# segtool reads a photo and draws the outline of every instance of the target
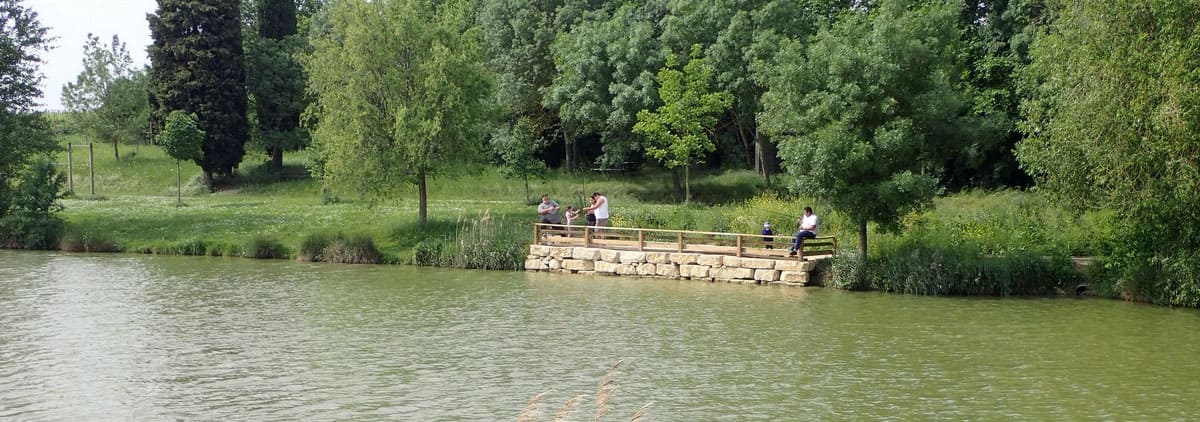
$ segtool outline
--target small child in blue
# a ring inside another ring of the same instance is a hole
[[[760,235],[767,236],[773,236],[773,232],[772,227],[770,221],[764,222],[762,230]],[[773,249],[773,237],[764,237],[765,249]]]

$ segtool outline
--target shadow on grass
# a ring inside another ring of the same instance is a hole
[[[691,184],[691,202],[706,205],[721,205],[742,202],[765,190],[771,189],[764,179],[752,172],[730,172],[723,174],[705,174],[698,177],[694,173]],[[635,177],[644,180],[658,180],[658,183],[647,183],[640,187],[632,188],[629,193],[639,201],[646,203],[671,204],[684,202],[684,193],[676,191],[669,172],[643,174]]]

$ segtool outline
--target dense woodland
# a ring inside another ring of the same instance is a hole
[[[1200,56],[1200,1],[1120,0],[1100,2],[1069,0],[445,0],[162,0],[148,19],[153,38],[150,69],[132,69],[123,43],[89,38],[80,81],[64,87],[64,99],[82,129],[114,145],[153,138],[172,111],[190,113],[204,134],[198,163],[210,184],[234,173],[247,149],[263,150],[278,168],[285,153],[307,147],[317,154],[310,170],[328,184],[370,196],[392,196],[405,183],[418,185],[424,223],[426,180],[493,164],[516,178],[536,177],[547,170],[668,169],[679,192],[688,192],[688,175],[694,170],[746,168],[799,192],[825,199],[859,226],[858,251],[866,257],[868,222],[892,230],[906,213],[927,206],[936,195],[967,189],[1034,188],[1074,210],[1117,208],[1121,221],[1112,228],[1120,239],[1108,252],[1119,278],[1153,280],[1141,285],[1174,303],[1200,303],[1200,162],[1200,76],[1193,65]],[[4,0],[4,78],[37,78],[29,55],[46,46],[44,32],[19,31],[20,18],[33,15],[16,0]],[[17,143],[11,124],[30,131],[37,86],[5,83],[2,147],[36,151],[43,146]],[[4,153],[0,159],[0,189],[13,189],[29,153]]]

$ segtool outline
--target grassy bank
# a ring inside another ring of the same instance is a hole
[[[405,185],[403,194],[384,200],[367,201],[337,189],[325,190],[304,171],[307,157],[304,153],[286,155],[284,172],[278,175],[265,170],[265,155],[248,155],[237,179],[211,194],[199,184],[199,168],[185,163],[183,205],[175,202],[175,165],[156,146],[124,147],[127,155],[116,161],[108,148],[96,146],[96,196],[89,195],[91,169],[75,154],[75,195],[64,201],[67,225],[64,250],[119,250],[128,252],[400,263],[490,269],[520,269],[535,213],[530,201],[546,191],[562,205],[582,206],[590,192],[601,191],[609,197],[615,226],[755,233],[770,220],[780,235],[794,230],[797,211],[811,204],[822,218],[822,234],[838,235],[848,252],[856,242],[853,223],[820,201],[791,194],[748,171],[714,172],[693,176],[694,201],[686,205],[677,200],[666,171],[617,176],[586,173],[553,173],[544,180],[533,180],[528,200],[522,181],[503,179],[495,169],[485,167],[472,175],[451,179],[433,179],[429,187],[429,225],[418,226],[416,188]],[[849,274],[870,274],[874,282],[864,284],[840,283],[848,288],[864,287],[908,293],[945,294],[1043,294],[1075,281],[1059,280],[1058,266],[1046,267],[1043,262],[1061,262],[1070,255],[1093,255],[1103,251],[1106,214],[1071,216],[1031,192],[967,192],[937,199],[933,207],[904,217],[902,235],[870,231],[873,270]],[[1028,278],[1054,278],[1052,286],[1028,286],[1021,284]],[[982,280],[987,286],[950,286],[952,279]]]

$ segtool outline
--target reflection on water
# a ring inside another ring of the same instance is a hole
[[[1103,300],[1043,299],[951,299],[689,282],[377,266],[345,266],[205,258],[69,255],[0,251],[0,419],[33,420],[247,419],[252,420],[337,419],[512,420],[531,396],[547,390],[547,418],[572,396],[593,392],[609,363],[624,359],[611,420],[623,420],[651,400],[654,420],[835,419],[1084,419],[1151,420],[1190,419],[1200,410],[1200,313]]]

